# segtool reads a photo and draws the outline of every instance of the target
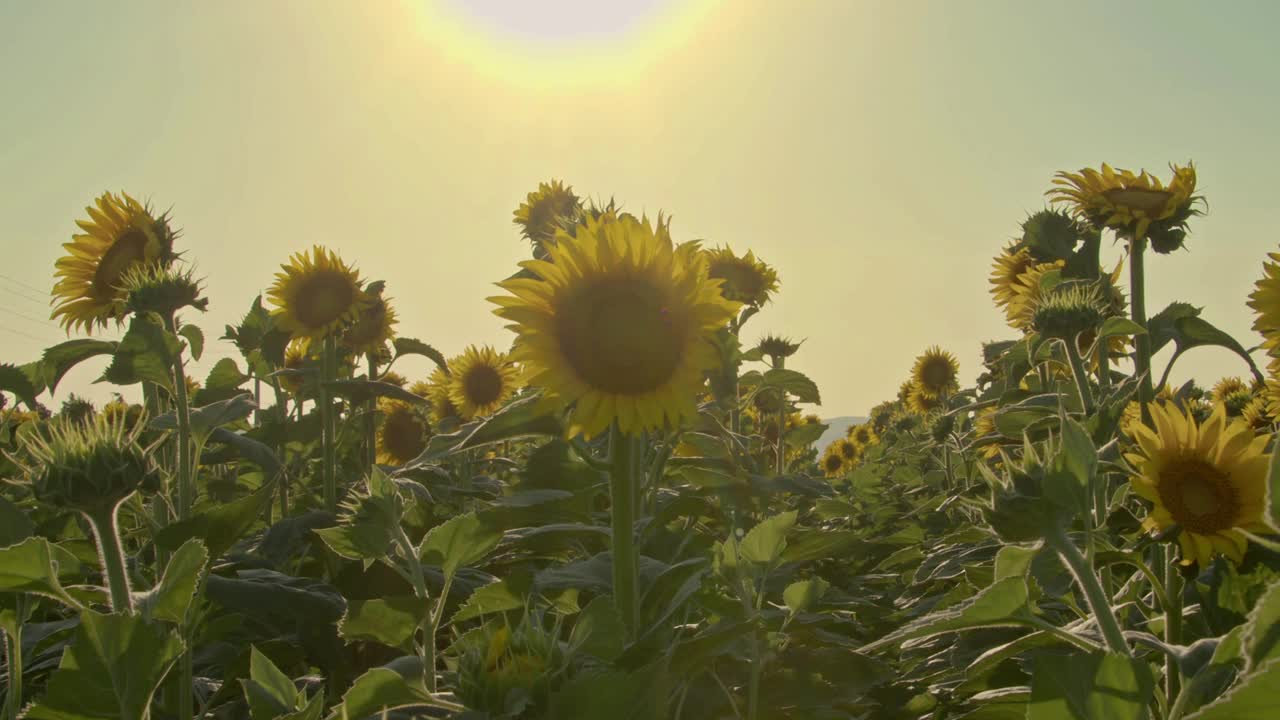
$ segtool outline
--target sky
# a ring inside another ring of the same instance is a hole
[[[1203,316],[1250,346],[1258,343],[1245,302],[1267,253],[1280,249],[1273,172],[1279,166],[1280,48],[1273,41],[1280,3],[1159,1],[1044,3],[1002,1],[553,0],[533,14],[521,0],[122,2],[0,0],[0,362],[25,363],[67,336],[47,317],[54,262],[94,196],[121,189],[171,211],[185,255],[206,279],[209,311],[192,317],[211,340],[242,315],[289,255],[319,242],[335,249],[367,278],[384,280],[401,319],[399,331],[452,354],[475,342],[507,347],[511,337],[485,300],[530,252],[510,218],[526,193],[548,178],[564,179],[581,195],[618,199],[628,210],[671,213],[675,237],[753,251],[779,271],[782,292],[743,331],[748,342],[770,331],[806,340],[788,366],[808,373],[823,390],[823,416],[857,415],[894,394],[916,355],[935,343],[956,354],[966,383],[978,375],[981,342],[1014,337],[987,294],[990,262],[1028,213],[1041,209],[1054,172],[1109,163],[1168,175],[1167,163],[1195,160],[1210,213],[1194,222],[1185,252],[1149,259],[1147,305],[1153,313],[1175,299],[1205,307]],[[1227,351],[1210,348],[1189,352],[1172,374],[1207,384],[1246,367]],[[113,388],[94,383],[105,360],[72,370],[51,406],[75,391],[101,402]],[[198,378],[234,347],[213,341],[192,373]],[[420,357],[397,367],[416,380],[430,369]]]

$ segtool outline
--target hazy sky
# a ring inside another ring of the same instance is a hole
[[[54,262],[92,197],[110,188],[148,198],[184,228],[180,246],[206,277],[211,310],[197,321],[211,340],[241,314],[290,253],[323,242],[388,287],[402,320],[399,330],[453,354],[469,343],[509,344],[510,336],[484,299],[529,251],[510,221],[513,209],[540,180],[562,177],[583,194],[618,197],[629,210],[673,213],[675,235],[754,250],[781,273],[782,293],[746,327],[746,340],[773,331],[808,340],[791,365],[810,374],[822,388],[825,415],[859,414],[893,394],[917,352],[936,342],[958,354],[966,381],[977,375],[980,341],[1012,337],[986,292],[990,260],[1028,212],[1040,209],[1053,172],[1105,162],[1167,174],[1167,162],[1195,159],[1211,214],[1195,222],[1187,251],[1149,261],[1148,305],[1153,312],[1176,298],[1207,307],[1203,316],[1253,346],[1246,300],[1267,251],[1276,250],[1280,48],[1273,42],[1280,2],[930,2],[626,0],[553,2],[539,15],[518,0],[341,2],[262,0],[193,3],[0,0],[0,361],[23,363],[65,336],[45,318]],[[1224,350],[1190,352],[1173,376],[1211,381],[1245,368]],[[110,387],[90,384],[104,364],[87,363],[69,376],[53,405],[74,389],[101,400]],[[215,343],[195,375],[235,349]],[[427,371],[425,360],[402,368],[415,377]]]

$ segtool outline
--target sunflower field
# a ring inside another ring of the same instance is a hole
[[[804,372],[804,343],[747,326],[782,290],[778,272],[752,253],[674,237],[668,216],[639,217],[554,181],[541,184],[513,213],[532,255],[518,267],[493,269],[499,293],[487,300],[512,333],[509,348],[472,345],[451,356],[401,330],[391,289],[330,247],[312,246],[284,259],[270,289],[216,340],[197,324],[209,301],[173,218],[122,192],[94,198],[53,271],[52,316],[75,338],[0,367],[0,625],[4,634],[2,720],[383,720],[419,718],[849,719],[1210,720],[1273,718],[1280,703],[1280,467],[1271,461],[1280,403],[1280,252],[1270,255],[1247,302],[1263,342],[1255,348],[1219,330],[1192,304],[1146,297],[1144,279],[1186,243],[1204,206],[1193,165],[1173,166],[1170,179],[1103,165],[1053,177],[1048,202],[996,256],[987,283],[1010,337],[971,348],[923,348],[897,393],[824,448],[819,388]],[[100,379],[124,391],[103,408],[70,394],[54,412],[43,405],[83,360],[106,356]],[[1238,356],[1241,377],[1175,383],[1173,368],[1187,350],[1206,346]],[[236,349],[198,380],[187,373],[213,341]],[[430,359],[430,376],[406,379],[395,368],[408,355]],[[1125,250],[1122,264],[1103,268],[1099,251],[1111,242]],[[959,357],[981,364],[976,385],[962,386]],[[109,325],[126,329],[118,342],[93,337]]]

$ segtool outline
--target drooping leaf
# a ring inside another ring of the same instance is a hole
[[[23,717],[32,720],[104,720],[110,718],[125,720],[142,720],[148,716],[152,699],[160,684],[182,651],[183,645],[179,635],[170,628],[132,614],[102,614],[86,610],[80,613],[80,623],[62,657],[60,665],[49,680],[47,692],[37,703],[27,709]]]
[[[1276,688],[1280,686],[1280,658],[1273,658],[1234,685],[1227,693],[1188,716],[1186,720],[1273,720],[1276,710]]]
[[[269,482],[250,494],[228,503],[201,510],[188,519],[172,523],[159,531],[156,538],[157,545],[166,550],[176,550],[190,539],[197,538],[203,541],[211,557],[220,557],[246,533],[261,517],[265,508],[274,498],[275,484]]]
[[[125,386],[148,381],[172,391],[173,387],[172,372],[175,360],[179,357],[180,342],[161,325],[159,319],[152,314],[140,314],[133,317],[128,330],[114,352],[112,362],[97,382],[107,382]]]
[[[931,614],[910,623],[863,648],[865,651],[911,640],[930,637],[944,633],[988,627],[999,627],[1023,624],[1029,616],[1028,600],[1029,596],[1027,582],[1021,577],[1010,577],[994,583],[960,606]]]
[[[201,358],[204,346],[204,337],[203,333],[198,326],[191,324],[186,324],[181,327],[179,334],[188,341],[191,351],[192,358],[197,361]]]
[[[1147,704],[1151,701],[1154,683],[1146,662],[1111,653],[1061,655],[1044,652],[1036,657],[1032,682],[1032,689],[1026,716],[1028,720],[1093,720],[1103,718],[1110,720],[1147,720]]]
[[[20,543],[0,549],[0,593],[30,593],[52,598],[73,608],[80,608],[80,603],[67,593],[60,582],[55,550],[44,537],[30,537]]]
[[[0,391],[9,392],[30,408],[34,408],[36,404],[35,398],[38,393],[36,388],[26,373],[14,366],[6,363],[0,365]]]
[[[787,534],[797,521],[797,511],[789,511],[765,519],[750,530],[740,544],[738,551],[739,556],[748,561],[770,566],[779,561],[787,545]]]
[[[116,342],[85,338],[72,340],[47,348],[43,353],[40,363],[42,367],[44,383],[51,393],[55,391],[59,382],[73,367],[90,358],[115,352],[117,346]]]
[[[219,427],[212,430],[209,435],[209,441],[228,445],[235,449],[243,459],[256,465],[262,470],[265,477],[273,480],[280,479],[284,471],[284,465],[274,451],[266,445],[248,436],[242,432],[234,432],[226,428]]]
[[[431,346],[417,339],[398,337],[393,340],[396,358],[408,355],[419,355],[429,358],[439,367],[448,372],[447,362],[443,354]]]
[[[191,430],[196,438],[206,438],[214,429],[249,417],[257,407],[250,394],[245,393],[225,400],[218,401],[202,407],[192,408],[189,413]],[[178,426],[177,419],[173,412],[156,416],[150,423],[150,427],[160,430],[176,430]]]
[[[361,379],[331,381],[323,384],[335,395],[343,397],[355,404],[362,404],[380,396],[419,405],[427,403],[426,399],[412,393],[392,383]]]
[[[821,404],[820,395],[817,385],[804,374],[794,370],[775,368],[767,371],[763,374],[761,382],[762,392],[768,392],[772,389],[777,390],[783,390],[796,397],[797,401],[804,403]]]

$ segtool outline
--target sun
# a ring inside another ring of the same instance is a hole
[[[689,41],[712,9],[724,1],[718,0],[537,0],[406,0],[415,6],[426,41],[454,61],[460,61],[483,73],[522,87],[542,88],[618,81],[642,72],[645,67]]]

